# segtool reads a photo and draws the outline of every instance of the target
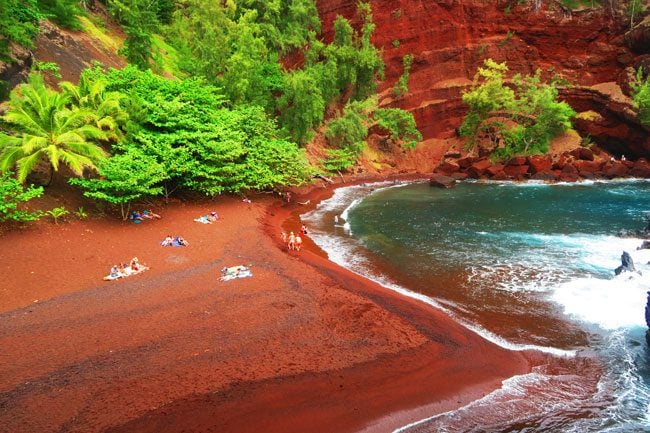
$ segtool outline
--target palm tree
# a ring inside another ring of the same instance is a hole
[[[95,116],[95,125],[107,134],[107,139],[111,141],[118,141],[122,136],[121,129],[126,123],[128,119],[128,115],[121,104],[124,97],[120,92],[106,92],[106,81],[102,79],[91,79],[87,73],[82,73],[78,85],[68,82],[62,82],[58,85],[62,90],[64,94],[68,96],[72,105],[86,110],[92,112]]]
[[[4,172],[16,166],[17,179],[23,183],[28,174],[32,172],[41,161],[47,160],[50,165],[50,184],[54,172],[58,170],[60,162],[68,166],[77,176],[81,176],[85,168],[96,169],[96,163],[104,158],[106,154],[96,141],[106,139],[106,133],[94,125],[89,123],[93,121],[93,114],[82,108],[67,109],[70,97],[46,87],[41,74],[31,74],[27,83],[20,86],[11,94],[9,107],[3,119],[6,123],[6,128],[14,132],[13,136],[0,132],[0,171]]]

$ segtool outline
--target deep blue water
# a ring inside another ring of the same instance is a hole
[[[502,389],[466,408],[407,427],[404,431],[603,431],[650,431],[649,355],[644,338],[644,310],[646,291],[650,289],[650,250],[636,251],[642,240],[629,234],[645,227],[645,214],[650,211],[650,182],[610,182],[586,184],[558,184],[464,183],[453,189],[433,189],[426,184],[361,186],[338,189],[335,195],[303,218],[312,229],[312,238],[328,252],[330,259],[353,270],[441,308],[471,328],[503,346],[521,350],[533,348],[548,355],[548,360],[535,367],[534,373],[507,380]],[[613,276],[623,250],[631,253],[641,274]]]

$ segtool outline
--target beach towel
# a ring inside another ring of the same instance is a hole
[[[245,278],[253,276],[252,272],[249,267],[242,265],[237,265],[239,266],[227,267],[223,268],[221,271],[222,276],[220,278],[221,281],[228,281],[239,278]]]
[[[125,269],[126,273],[119,273],[116,275],[112,275],[110,274],[102,278],[106,281],[111,281],[139,274],[149,269],[150,268],[145,266],[141,265],[140,266],[139,270],[135,271],[133,271],[130,267],[126,267]]]

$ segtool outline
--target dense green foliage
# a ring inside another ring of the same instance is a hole
[[[36,220],[40,218],[40,212],[30,212],[19,208],[20,204],[28,201],[34,198],[39,197],[43,194],[43,188],[31,185],[27,187],[23,186],[13,175],[9,170],[0,175],[0,222],[8,221],[10,220],[23,222]]]
[[[377,124],[389,131],[393,140],[403,143],[403,146],[408,149],[412,149],[416,146],[418,141],[422,140],[422,136],[418,130],[413,115],[401,109],[389,108],[384,109],[377,109],[374,114]]]
[[[328,144],[335,148],[326,150],[327,157],[323,162],[323,167],[329,171],[336,171],[346,169],[353,165],[364,149],[369,126],[377,125],[389,131],[392,139],[401,144],[406,148],[412,149],[422,137],[416,127],[414,118],[410,113],[399,109],[378,109],[376,96],[363,101],[350,101],[344,108],[342,115],[328,122],[325,134]]]
[[[636,82],[631,83],[633,94],[633,99],[638,108],[638,119],[645,125],[650,126],[650,76],[643,79],[642,71],[640,68],[636,77]]]
[[[488,58],[475,76],[471,89],[463,94],[463,102],[470,108],[460,128],[461,136],[468,137],[471,146],[479,133],[500,134],[505,141],[505,146],[497,150],[493,157],[506,158],[518,154],[545,153],[552,138],[571,127],[570,119],[576,114],[567,103],[558,101],[557,83],[553,80],[549,83],[542,82],[539,69],[534,76],[522,76],[518,74],[513,77],[510,85],[505,85],[505,75],[508,69],[505,63],[499,64]]]
[[[79,30],[81,27],[77,15],[83,14],[85,12],[80,8],[78,0],[38,0],[38,7],[43,15],[59,25],[63,27],[75,30]]]
[[[13,135],[0,132],[0,171],[4,172],[16,167],[18,180],[24,181],[27,176],[41,161],[48,161],[52,171],[57,171],[61,161],[75,173],[80,176],[86,168],[94,169],[96,163],[104,158],[104,153],[97,141],[105,138],[106,134],[93,124],[95,114],[79,107],[72,106],[68,96],[47,87],[41,75],[32,73],[28,82],[20,86],[11,93],[9,107],[3,118]]]
[[[120,51],[130,64],[122,70],[103,71],[99,65],[82,73],[79,83],[60,82],[60,92],[46,87],[41,77],[35,74],[28,84],[13,91],[0,136],[0,172],[15,169],[20,182],[42,161],[50,163],[53,173],[62,161],[81,177],[87,168],[98,172],[89,178],[71,179],[87,196],[120,207],[124,217],[133,201],[163,194],[167,197],[178,190],[198,192],[210,196],[223,192],[240,193],[302,183],[314,172],[299,145],[308,142],[327,118],[328,159],[324,163],[331,171],[351,167],[364,149],[369,127],[378,123],[407,148],[421,138],[411,115],[401,110],[377,109],[375,91],[384,67],[380,52],[370,41],[375,29],[370,3],[358,2],[355,24],[340,16],[335,19],[332,43],[325,43],[318,38],[321,26],[315,0],[227,0],[209,3],[201,0],[100,0],[124,29],[126,39]],[[47,7],[47,16],[60,21],[61,10],[71,19],[66,25],[74,27],[75,16],[94,4],[94,0],[10,0],[17,6],[31,5],[35,14]],[[412,56],[404,58],[405,74],[400,87],[406,87]],[[21,43],[28,44],[33,34],[27,32]],[[344,105],[338,118],[330,115]],[[163,71],[167,78],[155,74],[150,70]],[[54,71],[55,64],[42,65]],[[174,54],[163,59],[163,52]]]
[[[70,179],[71,184],[80,186],[85,190],[84,195],[94,199],[103,201],[120,206],[122,218],[126,219],[130,209],[129,205],[133,201],[143,197],[159,195],[162,191],[160,184],[166,177],[163,166],[156,161],[154,157],[148,156],[142,153],[137,149],[133,149],[123,154],[116,155],[101,162],[98,167],[99,177],[87,179]]]
[[[36,0],[4,0],[0,2],[0,60],[4,60],[9,53],[9,43],[14,42],[20,45],[30,48],[33,46],[32,42],[33,38],[37,35],[39,27],[39,20],[41,17]]]
[[[122,70],[111,70],[105,75],[98,69],[93,71],[94,76],[107,82],[107,90],[122,92],[133,105],[129,109],[132,115],[124,140],[112,147],[115,154],[128,154],[132,152],[151,158],[162,167],[165,177],[159,180],[167,195],[178,187],[213,195],[224,191],[237,192],[253,189],[265,189],[286,184],[301,183],[308,174],[307,165],[302,150],[288,140],[262,108],[254,106],[239,106],[233,109],[228,108],[222,91],[198,78],[173,81],[167,80],[148,71],[144,73],[130,66]]]

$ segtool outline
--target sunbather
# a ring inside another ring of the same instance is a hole
[[[167,235],[167,236],[161,243],[162,246],[171,246],[174,240],[175,239],[171,236],[173,235]]]
[[[163,218],[159,215],[150,210],[144,210],[142,213],[142,218],[153,219],[160,219]]]
[[[140,265],[137,257],[134,257],[131,261],[129,266],[133,272],[138,272],[140,269]]]
[[[189,242],[182,237],[181,236],[177,236],[175,240],[178,245],[181,246],[188,246],[189,244]]]

